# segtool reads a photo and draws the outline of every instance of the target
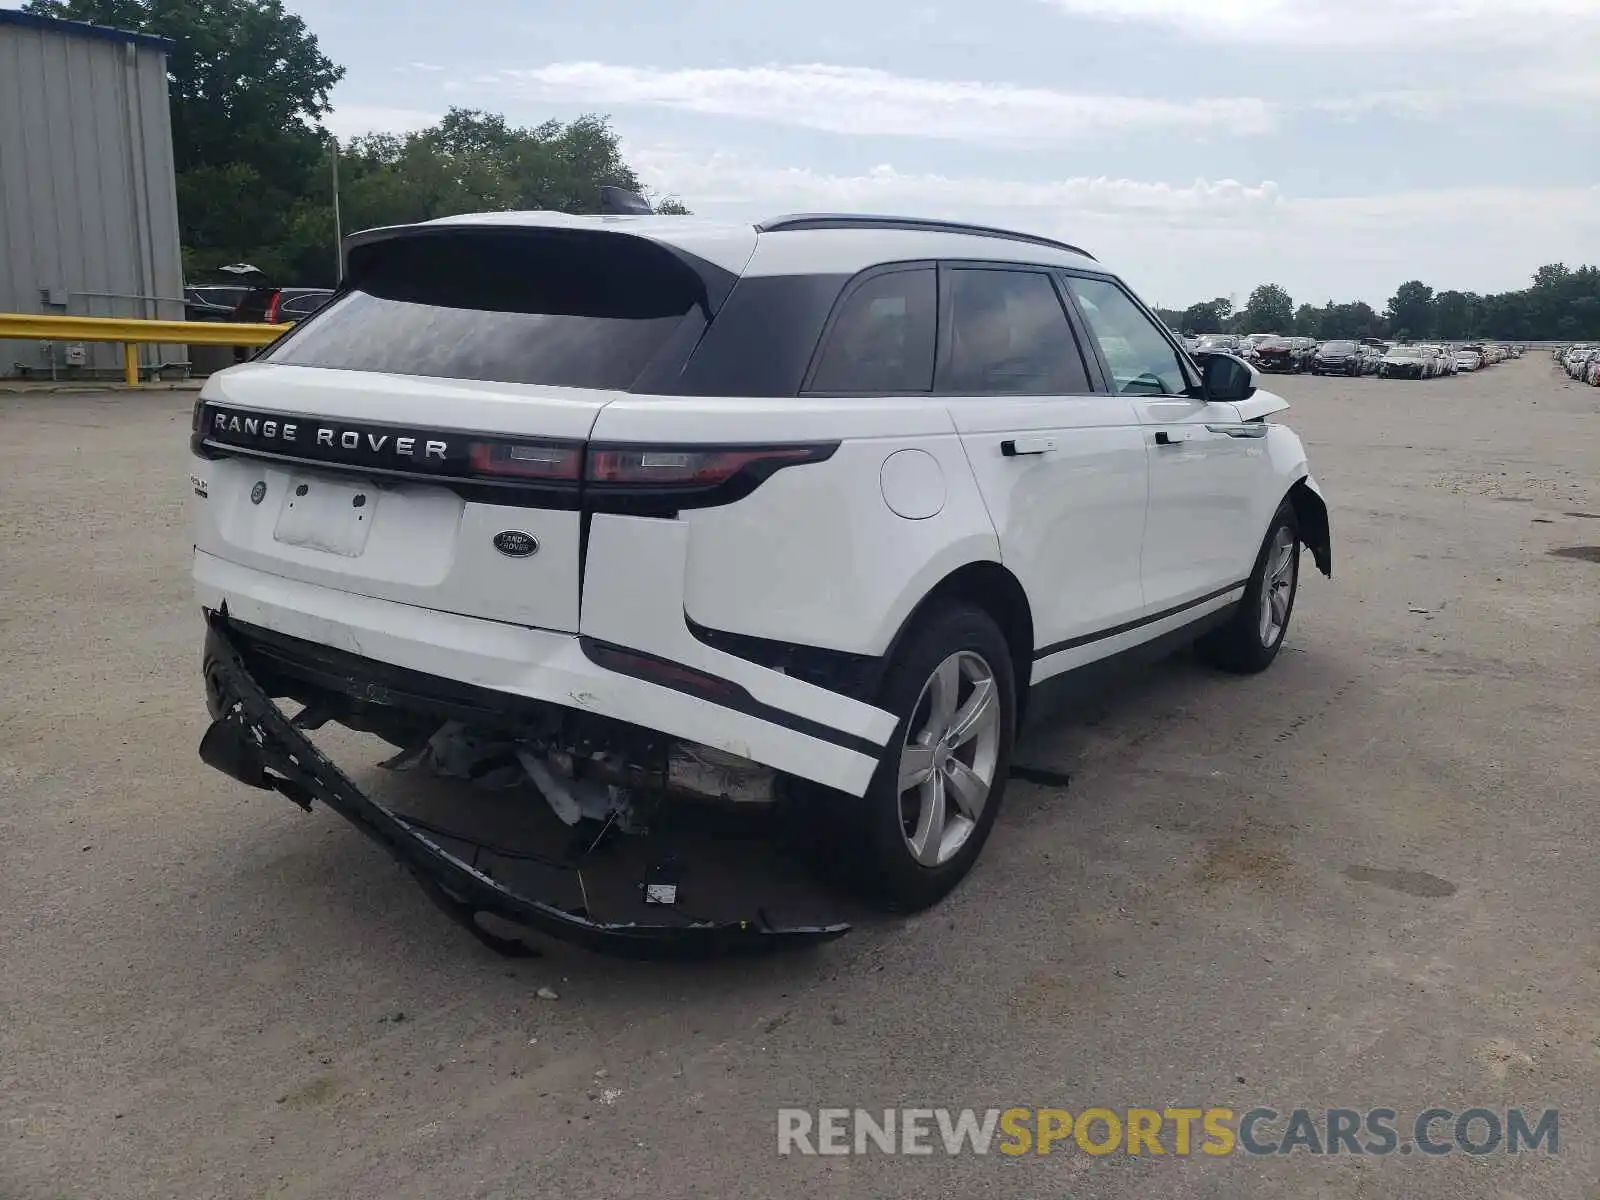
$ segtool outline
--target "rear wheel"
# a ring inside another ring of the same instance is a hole
[[[844,801],[858,806],[857,880],[878,903],[893,911],[915,911],[937,902],[968,874],[991,830],[1005,791],[1015,730],[1016,687],[1009,645],[991,616],[974,606],[952,605],[933,612],[911,633],[885,678],[878,704],[901,718],[865,798]]]
[[[1235,674],[1252,674],[1264,670],[1274,661],[1285,637],[1297,593],[1300,550],[1297,521],[1292,506],[1286,499],[1276,512],[1263,543],[1243,599],[1229,621],[1200,640],[1196,648],[1210,664]]]

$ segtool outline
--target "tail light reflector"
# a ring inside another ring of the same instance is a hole
[[[724,482],[745,468],[759,464],[784,465],[819,460],[831,453],[833,447],[791,446],[729,449],[661,448],[594,448],[589,455],[587,479],[598,483],[652,486],[707,486]]]
[[[605,668],[681,691],[722,702],[726,702],[743,694],[743,689],[732,682],[675,662],[592,639],[584,639],[584,651],[592,661]]]

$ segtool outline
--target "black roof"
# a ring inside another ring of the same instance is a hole
[[[84,22],[47,17],[0,7],[0,24],[36,28],[66,35],[93,38],[124,44],[140,45],[170,53],[178,45],[173,39]]]

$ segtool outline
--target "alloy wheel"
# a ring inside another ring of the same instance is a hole
[[[910,719],[900,757],[898,791],[902,835],[913,858],[924,867],[940,867],[958,854],[976,828],[992,793],[1001,740],[1001,699],[994,672],[982,655],[960,650],[946,657],[926,680]]]
[[[1287,624],[1296,582],[1296,536],[1287,524],[1277,528],[1267,554],[1259,602],[1259,633],[1263,647],[1272,648],[1282,636]]]

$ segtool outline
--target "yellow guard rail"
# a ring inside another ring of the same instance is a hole
[[[176,321],[0,313],[0,339],[86,341],[121,343],[123,347],[124,379],[129,386],[139,386],[137,348],[138,344],[166,344],[256,346],[270,343],[290,328],[289,324],[275,325],[251,323]]]

